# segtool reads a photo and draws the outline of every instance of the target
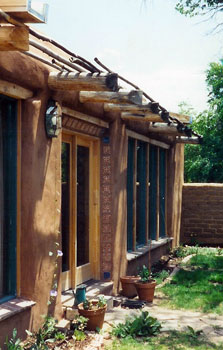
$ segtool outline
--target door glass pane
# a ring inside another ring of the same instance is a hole
[[[89,148],[87,147],[77,145],[77,150],[77,266],[80,266],[89,263]]]
[[[62,165],[62,216],[61,220],[62,244],[63,257],[62,258],[62,271],[68,271],[69,269],[69,256],[70,226],[70,144],[68,143],[63,142],[62,145],[62,161],[61,159]]]

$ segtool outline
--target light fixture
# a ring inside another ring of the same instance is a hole
[[[62,129],[62,115],[60,105],[55,100],[51,99],[48,102],[45,117],[45,126],[47,137],[51,138],[58,137],[59,134],[61,129]]]

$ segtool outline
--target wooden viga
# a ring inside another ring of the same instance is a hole
[[[71,72],[60,72],[62,73],[54,72],[49,73],[48,83],[49,87],[53,90],[67,90],[72,91],[70,90],[83,91],[118,91],[118,75],[114,73],[91,73],[83,72],[79,73]]]

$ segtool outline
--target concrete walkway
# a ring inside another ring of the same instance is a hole
[[[183,330],[187,329],[187,326],[191,326],[195,330],[202,330],[207,337],[209,341],[210,341],[216,344],[223,343],[223,316],[219,316],[215,314],[204,314],[200,312],[195,312],[184,310],[173,310],[162,307],[158,305],[158,299],[154,299],[154,302],[145,306],[141,310],[147,310],[151,316],[156,317],[162,324],[162,331],[175,330]],[[120,307],[115,307],[107,312],[106,311],[104,327],[103,328],[106,333],[113,323],[114,324],[125,321],[126,318],[132,315],[139,314],[140,312],[139,310],[125,309]]]

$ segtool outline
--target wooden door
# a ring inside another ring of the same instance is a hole
[[[99,270],[99,141],[94,139],[77,135],[64,135],[62,146],[62,231],[62,247],[63,251],[62,268],[62,289],[64,290],[75,287],[77,285],[92,278],[98,278]]]

